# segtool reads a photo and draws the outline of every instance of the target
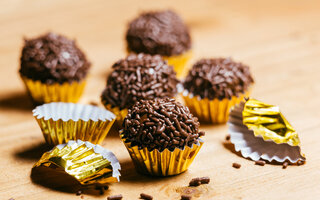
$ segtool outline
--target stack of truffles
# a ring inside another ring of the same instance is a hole
[[[188,61],[191,56],[192,43],[188,27],[178,15],[172,11],[144,12],[130,23],[126,34],[127,50],[128,56],[112,64],[112,72],[108,75],[106,85],[101,95],[101,101],[105,108],[77,103],[83,92],[91,64],[74,41],[57,34],[49,33],[34,39],[26,40],[22,51],[20,75],[32,100],[40,105],[33,110],[33,114],[41,129],[47,143],[55,147],[50,151],[45,153],[33,167],[45,167],[62,170],[68,175],[73,177],[82,185],[103,185],[120,180],[120,165],[115,155],[110,151],[100,146],[111,128],[118,129],[121,138],[130,155],[137,170],[142,173],[157,176],[169,176],[179,174],[187,170],[204,143],[203,137],[205,133],[200,130],[200,122],[211,124],[222,124],[228,122],[231,141],[235,146],[236,151],[240,151],[244,157],[259,160],[296,163],[306,159],[300,151],[298,134],[280,112],[278,107],[248,98],[254,82],[248,66],[228,58],[204,58],[197,61],[183,77]],[[185,105],[175,100],[180,95],[184,101]]]

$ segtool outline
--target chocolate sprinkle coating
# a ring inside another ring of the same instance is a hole
[[[29,40],[25,40],[25,44],[22,50],[21,61],[20,74],[34,80],[40,80],[41,82],[49,84],[54,83],[62,83],[66,82],[79,81],[83,79],[87,74],[91,64],[87,60],[85,54],[79,49],[74,41],[67,38],[61,35],[56,34],[52,33],[48,33],[44,35],[34,39]]]
[[[233,96],[238,96],[242,93],[246,92],[254,81],[249,71],[249,67],[241,63],[236,62],[229,58],[218,58],[214,59],[202,59],[195,63],[192,68],[189,72],[184,82],[184,88],[190,93],[196,96],[198,95],[202,98],[207,98],[211,100],[217,98],[220,100],[225,98],[229,98],[229,99]]]
[[[129,108],[137,101],[143,99],[149,99],[169,97],[174,97],[177,92],[177,85],[179,82],[174,71],[172,66],[169,66],[159,55],[151,56],[153,55],[142,54],[130,54],[128,57],[117,62],[112,66],[113,72],[108,76],[107,85],[102,95],[102,101],[115,107],[119,107],[120,109]]]
[[[123,137],[127,140],[124,142],[131,142],[131,146],[138,146],[140,150],[146,147],[151,151],[157,148],[160,152],[166,149],[172,151],[176,148],[182,149],[186,146],[190,147],[197,142],[199,137],[204,135],[204,132],[199,132],[199,125],[198,119],[191,114],[188,108],[184,106],[172,99],[167,98],[163,99],[158,98],[153,100],[142,100],[137,102],[128,112],[123,124]]]
[[[165,11],[145,12],[131,22],[127,31],[126,36],[127,43],[128,49],[134,52],[138,53],[142,52],[154,55],[155,54],[159,54],[163,56],[167,56],[178,55],[183,53],[191,48],[191,39],[188,28],[184,23],[182,19],[174,12],[170,10]]]

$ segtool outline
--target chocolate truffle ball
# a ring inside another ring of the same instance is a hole
[[[183,84],[185,89],[187,91],[195,96],[199,96],[202,98],[207,98],[211,100],[215,98],[221,99],[228,98],[230,99],[233,96],[238,96],[242,93],[244,93],[249,89],[250,85],[254,82],[249,70],[249,67],[241,63],[236,62],[229,58],[217,58],[215,59],[202,59],[195,63],[192,68],[189,72]]]
[[[34,39],[29,40],[25,40],[25,44],[22,51],[21,59],[21,63],[20,74],[30,79],[36,80],[40,80],[41,82],[49,84],[54,83],[62,83],[66,82],[79,81],[83,79],[87,74],[91,64],[87,61],[86,57],[83,52],[79,49],[74,41],[67,38],[61,35],[56,34],[52,33],[49,33]]]
[[[191,48],[191,40],[188,28],[177,14],[172,11],[168,10],[166,11],[146,12],[142,14],[131,22],[127,31],[126,37],[128,48],[131,51],[138,53],[142,52],[154,55],[155,54],[159,54],[163,56],[169,56],[182,54]]]
[[[169,149],[171,151],[177,148],[183,149],[186,145],[190,147],[197,142],[199,137],[204,135],[204,132],[200,132],[198,119],[191,114],[188,108],[175,101],[174,99],[165,98],[163,99],[158,98],[153,100],[143,100],[139,101],[130,109],[123,123],[123,137],[127,140],[124,142],[131,142],[131,146],[137,146],[141,149],[147,147],[149,151],[157,149],[161,152],[165,149]]]
[[[176,77],[176,74],[171,66],[158,55],[152,56],[153,55],[142,54],[130,54],[127,58],[119,60],[112,66],[113,70],[111,74],[108,76],[107,85],[102,95],[102,101],[107,104],[110,104],[114,107],[118,107],[122,109],[131,107],[136,101],[143,99],[150,99],[168,97],[174,97],[177,92],[177,85],[179,82]]]

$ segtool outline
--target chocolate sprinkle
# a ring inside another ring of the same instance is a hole
[[[259,161],[255,161],[256,166],[257,165],[263,166],[267,163],[266,162],[262,160],[257,160]]]
[[[120,200],[124,197],[120,194],[116,195],[115,195],[107,197],[107,200]]]
[[[181,200],[191,200],[192,197],[188,195],[181,195]]]
[[[231,58],[218,58],[214,59],[202,59],[195,63],[192,68],[189,72],[185,80],[184,84],[184,88],[190,93],[194,95],[198,95],[202,98],[207,98],[211,100],[215,98],[221,99],[228,98],[230,99],[233,96],[238,96],[242,93],[244,93],[248,90],[250,85],[254,82],[249,70],[249,67],[241,63],[234,62]]]
[[[157,98],[153,100],[142,100],[137,102],[128,112],[123,124],[123,138],[125,138],[127,142],[131,142],[131,146],[138,146],[140,150],[146,147],[151,151],[157,148],[160,152],[166,149],[172,151],[176,148],[182,149],[186,146],[190,147],[197,142],[200,135],[204,135],[204,132],[199,132],[199,123],[197,118],[190,113],[189,109],[173,99],[166,98],[162,99]]]
[[[285,169],[287,168],[288,164],[288,162],[284,162],[282,168]]]
[[[154,198],[150,195],[143,193],[140,194],[140,199],[151,200]]]
[[[232,166],[233,167],[237,169],[239,169],[241,166],[241,164],[237,163],[233,163]]]
[[[134,52],[138,53],[142,52],[154,55],[155,54],[159,54],[165,56],[179,55],[183,53],[191,48],[191,38],[187,27],[179,16],[173,11],[168,10],[166,11],[146,12],[141,14],[138,18],[134,19],[130,24],[127,32],[126,37],[128,49]]]
[[[25,44],[22,51],[21,59],[21,63],[20,74],[34,80],[40,80],[41,82],[49,84],[54,83],[61,83],[75,81],[81,81],[87,74],[91,64],[87,61],[86,57],[83,52],[79,49],[74,41],[67,38],[61,35],[56,34],[52,33],[49,33],[34,39],[29,40],[25,40]]]
[[[210,181],[210,177],[202,177],[200,178],[201,184],[208,184]]]
[[[76,193],[77,196],[80,196],[82,193],[81,189],[80,191],[79,189]]]
[[[163,60],[160,56],[153,56],[140,53],[142,54],[131,54],[126,58],[119,61],[112,66],[113,72],[109,75],[106,88],[102,95],[102,100],[109,104],[116,107],[120,107],[120,109],[131,107],[136,101],[143,99],[150,99],[168,97],[174,97],[177,92],[177,85],[179,82],[176,77],[176,74],[171,66],[168,66],[167,62]]]
[[[227,141],[229,141],[231,137],[230,135],[227,135],[225,139]]]
[[[189,186],[195,187],[201,185],[201,179],[197,177],[198,178],[194,178],[189,182]]]

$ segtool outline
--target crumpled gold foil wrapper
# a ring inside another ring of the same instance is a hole
[[[254,99],[250,99],[245,102],[244,107],[242,114],[243,118],[243,124],[247,126],[249,130],[253,130],[255,136],[261,136],[265,140],[272,140],[276,143],[280,144],[281,143],[286,143],[292,146],[299,146],[300,142],[298,134],[295,130],[289,123],[280,111],[279,106],[270,105]]]
[[[80,82],[74,81],[71,83],[66,82],[62,84],[57,83],[51,84],[45,84],[38,80],[33,80],[23,76],[21,76],[22,79],[31,98],[37,103],[61,102],[77,102],[80,98],[84,90],[85,84],[86,86],[86,81],[84,80]]]
[[[192,147],[187,146],[183,149],[175,148],[173,152],[166,149],[164,151],[160,152],[156,149],[150,152],[147,148],[139,149],[137,145],[132,147],[130,142],[125,142],[125,138],[123,138],[122,131],[120,131],[120,136],[128,151],[133,161],[136,168],[140,173],[147,174],[155,176],[167,176],[176,175],[181,173],[187,170],[201,148],[203,144],[203,140],[199,139],[198,144],[193,144]]]
[[[207,123],[211,123],[215,124],[226,123],[228,120],[229,112],[232,107],[237,104],[241,102],[244,98],[249,96],[249,92],[247,92],[238,96],[234,96],[230,99],[227,98],[220,100],[217,98],[210,100],[207,98],[203,98],[203,99],[199,96],[194,96],[191,94],[186,90],[182,91],[182,96],[186,105],[195,116],[199,118],[199,121]]]
[[[107,183],[119,182],[120,173],[119,171],[121,168],[119,162],[115,156],[112,152],[98,145],[94,145],[89,142],[85,142],[78,140],[76,141],[70,141],[66,144],[61,144],[55,147],[50,151],[43,154],[39,161],[35,163],[34,168],[39,167],[46,167],[54,169],[58,168],[63,170],[67,174],[73,177],[82,185],[87,185],[96,184],[103,185]]]
[[[122,124],[128,112],[128,109],[122,109],[121,111],[119,107],[114,107],[110,104],[107,104],[103,99],[102,102],[106,109],[111,111],[112,112],[116,115],[116,122],[119,127],[122,127]]]
[[[44,104],[37,107],[33,110],[33,114],[39,125],[41,129],[45,139],[48,144],[53,145],[62,144],[67,142],[70,140],[75,140],[79,139],[84,141],[88,141],[94,144],[101,144],[105,138],[113,124],[116,118],[114,114],[107,110],[95,106],[70,103],[56,102],[52,102],[54,103]]]
[[[180,77],[184,75],[185,69],[188,62],[191,59],[192,55],[192,51],[190,50],[188,51],[183,53],[179,55],[169,56],[170,57],[165,56],[163,57],[166,61],[167,59],[168,64],[174,67],[175,72],[177,73],[177,77]]]

